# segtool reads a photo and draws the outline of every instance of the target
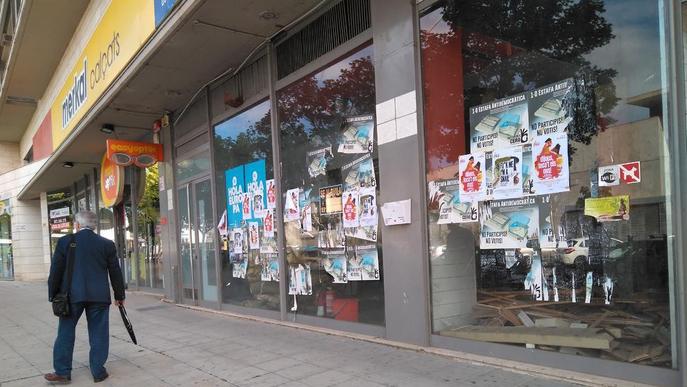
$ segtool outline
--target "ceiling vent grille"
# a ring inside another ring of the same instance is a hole
[[[302,29],[290,36],[276,47],[277,65],[278,78],[281,79],[297,70],[371,27],[370,6],[370,0],[343,0],[331,8]]]

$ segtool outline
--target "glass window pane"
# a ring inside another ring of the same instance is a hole
[[[176,177],[178,181],[182,181],[187,180],[203,173],[209,170],[211,164],[209,151],[203,151],[205,152],[198,153],[191,156],[177,161],[176,164]]]
[[[217,301],[217,288],[214,239],[215,235],[215,223],[212,214],[212,202],[211,183],[209,179],[195,184],[196,217],[197,249],[200,267],[200,278],[202,286],[202,293],[204,301]]]
[[[278,310],[280,305],[278,276],[280,265],[276,245],[277,238],[273,208],[268,205],[267,195],[275,195],[274,186],[269,184],[273,178],[270,100],[265,100],[214,127],[214,141],[218,205],[217,214],[224,226],[220,227],[221,241],[222,283],[222,302],[244,306]],[[247,212],[244,216],[244,207]]]
[[[372,46],[367,46],[309,76],[298,81],[279,91],[278,96],[283,176],[282,186],[285,192],[285,228],[287,260],[289,264],[289,279],[290,307],[297,308],[298,313],[364,323],[381,325],[385,322],[381,241],[379,237],[376,197],[379,189],[377,151],[374,141],[375,88]]]
[[[141,181],[143,185],[136,189],[143,189],[143,192],[138,197],[142,197],[137,206],[137,210],[139,254],[139,286],[162,289],[163,285],[163,275],[162,262],[163,256],[161,252],[160,235],[160,223],[159,180],[158,165],[156,164],[140,171],[145,171],[144,177]]]
[[[532,344],[539,349],[661,367],[672,366],[669,259],[667,236],[672,234],[670,164],[667,142],[664,81],[666,42],[661,30],[663,1],[561,1],[535,2],[467,1],[443,1],[422,14],[420,31],[425,121],[433,332],[445,336],[518,345]],[[597,345],[571,340],[570,326],[593,338]],[[649,349],[646,356],[631,356],[639,347]],[[560,333],[554,340],[542,341],[546,333]],[[534,333],[537,339],[523,339],[522,331]]]

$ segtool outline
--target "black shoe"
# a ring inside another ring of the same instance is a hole
[[[109,376],[109,375],[106,371],[102,376],[98,377],[94,377],[94,383],[98,383],[103,381],[107,379]]]

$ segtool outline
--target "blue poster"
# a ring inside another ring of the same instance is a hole
[[[177,0],[154,0],[154,8],[155,24],[157,28],[160,24],[172,10]]]
[[[228,223],[229,227],[239,227],[243,219],[242,212],[242,205],[245,191],[244,172],[244,166],[241,165],[225,171],[225,181],[227,200],[227,205]]]
[[[251,163],[245,164],[245,177],[246,191],[249,195],[251,208],[251,219],[260,219],[264,218],[267,209],[266,186],[266,163],[264,159],[261,159]]]

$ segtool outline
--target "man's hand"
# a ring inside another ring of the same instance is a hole
[[[115,300],[114,303],[114,305],[119,307],[120,306],[124,306],[124,300]]]

